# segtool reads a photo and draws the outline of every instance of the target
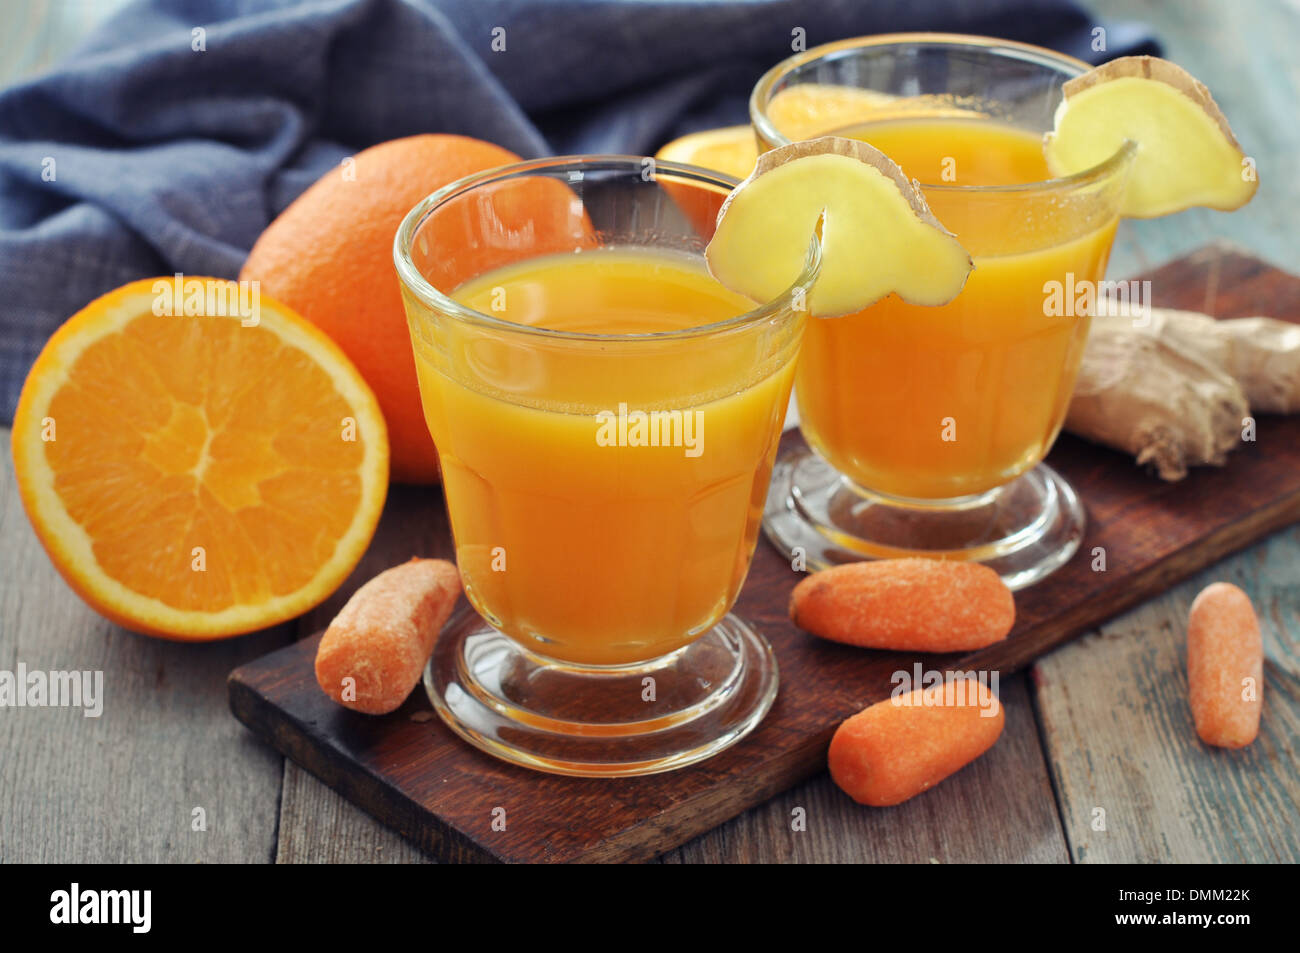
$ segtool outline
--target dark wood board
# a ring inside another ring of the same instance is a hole
[[[839,721],[889,693],[891,674],[919,660],[928,668],[1016,670],[1043,653],[1266,534],[1300,519],[1300,417],[1260,417],[1257,440],[1234,451],[1226,467],[1197,469],[1183,482],[1168,485],[1139,470],[1125,456],[1064,436],[1048,459],[1078,489],[1088,511],[1088,532],[1077,557],[1041,584],[1017,594],[1017,624],[1007,641],[968,656],[920,656],[860,650],[819,641],[792,627],[786,614],[787,596],[799,577],[768,543],[761,541],[735,612],[762,629],[776,649],[782,673],[782,691],[766,721],[745,741],[698,766],[640,779],[577,779],[540,774],[499,762],[456,739],[438,720],[420,689],[398,712],[379,719],[336,708],[316,687],[312,664],[318,634],[240,668],[229,677],[230,704],[237,717],[289,757],[438,859],[539,862],[644,860],[670,849],[822,769],[828,741]],[[1225,317],[1263,313],[1300,322],[1300,279],[1216,245],[1149,274],[1157,304],[1201,310]],[[446,540],[446,520],[439,494],[429,493],[427,518],[437,540]],[[1106,549],[1106,572],[1091,570],[1094,547]],[[499,809],[504,809],[505,830],[493,830]],[[791,431],[782,444],[802,439]]]

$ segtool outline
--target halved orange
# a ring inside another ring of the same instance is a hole
[[[657,159],[694,165],[720,172],[742,179],[749,175],[757,158],[758,152],[754,131],[747,125],[715,128],[688,134],[665,144],[656,155]]]
[[[230,282],[191,277],[137,280],[94,301],[63,324],[43,349],[24,384],[13,425],[12,445],[20,497],[37,534],[58,571],[84,600],[104,616],[134,631],[177,640],[209,640],[260,629],[300,614],[330,596],[357,563],[374,532],[386,494],[389,442],[376,399],[347,357],[325,334],[276,301]]]
[[[788,87],[773,97],[767,107],[768,117],[783,136],[792,141],[806,140],[828,135],[840,135],[863,123],[923,116],[930,118],[973,118],[985,115],[936,96],[901,97],[872,90],[853,87],[809,83]],[[703,130],[680,137],[664,145],[655,156],[659,159],[696,165],[744,179],[752,172],[758,156],[758,145],[754,130],[748,124]]]

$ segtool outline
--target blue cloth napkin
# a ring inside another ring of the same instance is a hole
[[[747,93],[763,71],[790,54],[798,28],[807,47],[853,35],[920,30],[978,33],[1034,42],[1093,61],[1159,49],[1142,26],[1107,23],[1105,52],[1093,51],[1095,21],[1068,0],[493,0],[139,0],[93,31],[94,37],[58,69],[0,93],[0,420],[11,421],[21,384],[42,344],[64,319],[95,297],[132,279],[176,272],[234,277],[259,232],[303,189],[346,156],[377,142],[423,132],[454,132],[487,139],[526,156],[582,152],[650,153],[669,138],[699,128],[745,122]]]

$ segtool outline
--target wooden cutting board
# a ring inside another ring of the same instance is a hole
[[[699,766],[639,779],[577,779],[536,773],[497,761],[459,740],[435,717],[421,687],[399,711],[379,719],[345,711],[327,700],[316,685],[312,666],[319,633],[235,670],[229,678],[230,707],[241,721],[307,770],[440,860],[549,862],[645,860],[676,846],[824,769],[826,746],[838,722],[891,692],[890,675],[920,660],[926,668],[990,669],[1006,674],[1235,550],[1300,518],[1300,416],[1259,418],[1257,440],[1233,452],[1225,468],[1198,468],[1183,482],[1169,485],[1139,470],[1124,456],[1063,435],[1048,460],[1078,489],[1088,511],[1088,530],[1078,556],[1047,580],[1016,595],[1018,621],[1007,641],[971,655],[922,656],[861,650],[819,641],[792,627],[785,612],[789,594],[799,577],[767,541],[761,540],[735,612],[763,630],[775,648],[781,669],[781,693],[764,723],[744,741]],[[1253,258],[1214,245],[1149,274],[1156,303],[1230,317],[1264,313],[1300,322],[1300,280]],[[440,493],[397,494],[394,501],[432,542],[418,555],[451,556],[452,548]],[[1094,548],[1105,548],[1106,571],[1092,570]],[[790,431],[782,446],[802,440]]]

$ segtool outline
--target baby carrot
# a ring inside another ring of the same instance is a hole
[[[418,682],[439,633],[457,601],[461,589],[458,568],[446,560],[414,559],[381,573],[358,589],[331,623],[319,645],[315,665],[316,677],[323,691],[342,706],[369,714],[386,714],[400,707]]]
[[[1258,620],[1248,596],[1235,585],[1219,582],[1206,587],[1195,599],[1190,609],[1188,627],[1188,678],[1191,707],[1198,735],[1206,744],[1237,749],[1251,744],[1257,736],[1262,704],[1263,647]]]
[[[996,572],[981,564],[914,558],[851,563],[815,573],[798,583],[791,596],[790,615],[797,626],[826,639],[868,648],[936,652],[978,649],[1006,638],[1015,620],[1014,597]]]
[[[873,806],[891,806],[907,800],[937,784],[988,750],[1002,734],[1005,717],[999,701],[988,687],[973,677],[948,679],[942,689],[917,688],[910,693],[876,703],[841,724],[832,739],[827,759],[834,782],[857,802]]]

